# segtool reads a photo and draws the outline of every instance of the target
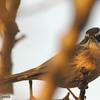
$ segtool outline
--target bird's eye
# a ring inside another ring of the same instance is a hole
[[[88,42],[87,41],[89,40],[89,37],[85,37],[80,44],[84,44]]]
[[[100,42],[100,35],[99,35],[95,37],[98,42]]]

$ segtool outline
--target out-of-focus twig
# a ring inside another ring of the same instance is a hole
[[[15,41],[15,37],[16,35],[19,31],[18,27],[15,21],[16,14],[20,3],[20,0],[0,0],[0,34],[2,38],[3,43],[2,46],[1,53],[2,51],[0,62],[0,76],[6,75],[10,75],[12,71],[12,62],[11,55],[13,46],[14,48]],[[0,94],[8,93],[10,93],[8,94],[13,93],[13,89],[12,84],[7,84],[7,85],[0,87]]]
[[[13,20],[15,20],[18,8],[19,8],[20,0],[16,0],[16,3],[15,0],[6,0],[6,8],[9,13],[11,16]]]
[[[18,16],[20,18],[31,16],[31,15],[40,13],[44,11],[46,11],[64,2],[66,2],[66,0],[49,0],[51,1],[46,0],[42,0],[41,2],[33,4],[28,5],[30,6],[26,5],[22,6],[22,8],[21,8],[19,13]],[[26,11],[26,9],[27,9],[27,10]],[[31,14],[31,12],[32,12],[32,13]]]
[[[30,92],[30,100],[39,100],[33,96],[32,85],[32,80],[29,80],[29,84]],[[68,94],[62,99],[52,99],[55,100],[70,100],[69,97],[69,93],[70,95],[69,91]]]
[[[29,84],[30,92],[30,99],[28,100],[39,100],[33,96],[32,85],[32,80],[29,80]],[[55,100],[69,100],[69,94],[71,93],[69,93],[62,99],[52,99]]]
[[[69,52],[72,46],[72,48],[75,46],[73,46],[77,40],[78,36],[80,32],[83,28],[87,22],[87,20],[89,16],[91,9],[91,8],[96,0],[80,0],[82,1],[78,0],[74,0],[76,14],[72,27],[68,33],[64,36],[62,45],[63,49],[64,51],[65,49],[65,53],[67,49],[68,50],[69,48]],[[84,6],[85,4],[85,8]],[[70,39],[71,37],[71,41]]]
[[[77,40],[80,32],[85,25],[87,21],[89,14],[91,10],[91,8],[96,0],[74,0],[75,7],[76,13],[75,19],[74,21],[71,29],[68,33],[66,32],[68,34],[63,37],[62,48],[62,52],[63,52],[56,60],[56,62],[59,62],[55,64],[55,66],[53,67],[51,75],[48,77],[47,78],[47,82],[45,86],[40,95],[39,100],[51,100],[52,98],[53,93],[56,88],[56,85],[59,80],[61,73],[63,73],[66,68],[65,63],[66,62],[67,67],[69,63],[71,59],[70,60],[72,52],[72,51]],[[85,8],[84,6],[85,4]]]

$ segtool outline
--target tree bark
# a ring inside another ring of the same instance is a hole
[[[19,6],[20,2],[20,0],[0,0],[0,34],[2,38],[2,47],[1,52],[0,67],[0,76],[6,75],[10,75],[12,71],[12,61],[11,56],[12,50],[14,46],[16,40],[15,39],[16,34],[19,32],[18,26],[17,25],[15,21],[17,10]],[[8,84],[10,85],[6,85],[2,87],[0,87],[0,94],[9,94],[13,93],[13,88],[12,84]]]

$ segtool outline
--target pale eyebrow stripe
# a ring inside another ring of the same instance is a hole
[[[89,34],[85,34],[86,37],[89,37]]]
[[[96,34],[94,35],[96,36],[100,35],[100,31]]]

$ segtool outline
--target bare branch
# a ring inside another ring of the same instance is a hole
[[[33,96],[32,85],[32,80],[29,80],[30,90],[30,100],[38,100]]]
[[[6,0],[6,6],[7,10],[11,16],[13,20],[15,20],[18,8],[19,8],[20,0],[15,0],[17,1],[13,0]]]
[[[15,40],[15,44],[16,43],[21,40],[25,38],[27,36],[23,35],[22,36]]]
[[[85,67],[82,67],[80,70],[81,74],[82,74],[79,78],[80,82],[78,88],[79,86],[80,92],[79,100],[84,100],[85,97],[86,99],[85,92],[87,88],[88,90],[88,72],[90,72],[86,70]]]
[[[68,87],[67,89],[71,94],[74,98],[76,100],[78,99]]]
[[[56,89],[56,85],[58,81],[59,83],[59,78],[60,78],[62,74],[61,73],[65,74],[64,73],[66,68],[65,64],[66,65],[70,66],[69,65],[70,60],[71,62],[71,57],[72,51],[74,48],[76,42],[78,38],[80,32],[85,25],[87,21],[89,13],[90,13],[91,8],[95,1],[96,0],[80,0],[82,1],[78,0],[74,0],[76,10],[76,14],[75,19],[73,25],[71,29],[68,33],[68,34],[64,36],[62,44],[62,53],[56,60],[57,63],[54,65],[53,66],[52,69],[53,67],[51,75],[48,77],[47,78],[47,83],[42,91],[42,93],[40,95],[39,100],[50,100],[52,99],[52,95],[54,91]],[[86,4],[88,5],[84,8],[84,4]],[[54,63],[56,62],[52,60],[53,65]],[[81,5],[82,3],[83,5]]]
[[[65,0],[49,0],[51,1],[46,0],[42,0],[40,3],[32,4],[28,6],[24,6],[20,9],[19,16],[18,17],[22,18],[20,17],[24,18],[23,17],[31,16],[31,15],[40,13],[44,11],[46,11],[56,6],[57,5],[61,4],[62,3],[67,1]],[[26,9],[28,10],[25,10]],[[32,13],[31,14],[31,12],[32,12]]]
[[[14,47],[15,39],[16,34],[20,31],[19,30],[15,21],[16,14],[20,1],[21,0],[0,0],[0,26],[1,24],[0,29],[0,33],[2,37],[3,42],[1,52],[2,50],[2,53],[0,61],[0,76],[6,75],[10,75],[12,71],[12,61],[11,56],[12,48]],[[0,89],[0,93],[2,94],[7,93],[5,94],[9,93],[13,93],[13,89],[12,84],[7,84],[9,85],[2,86]],[[6,7],[7,4],[7,9]]]

